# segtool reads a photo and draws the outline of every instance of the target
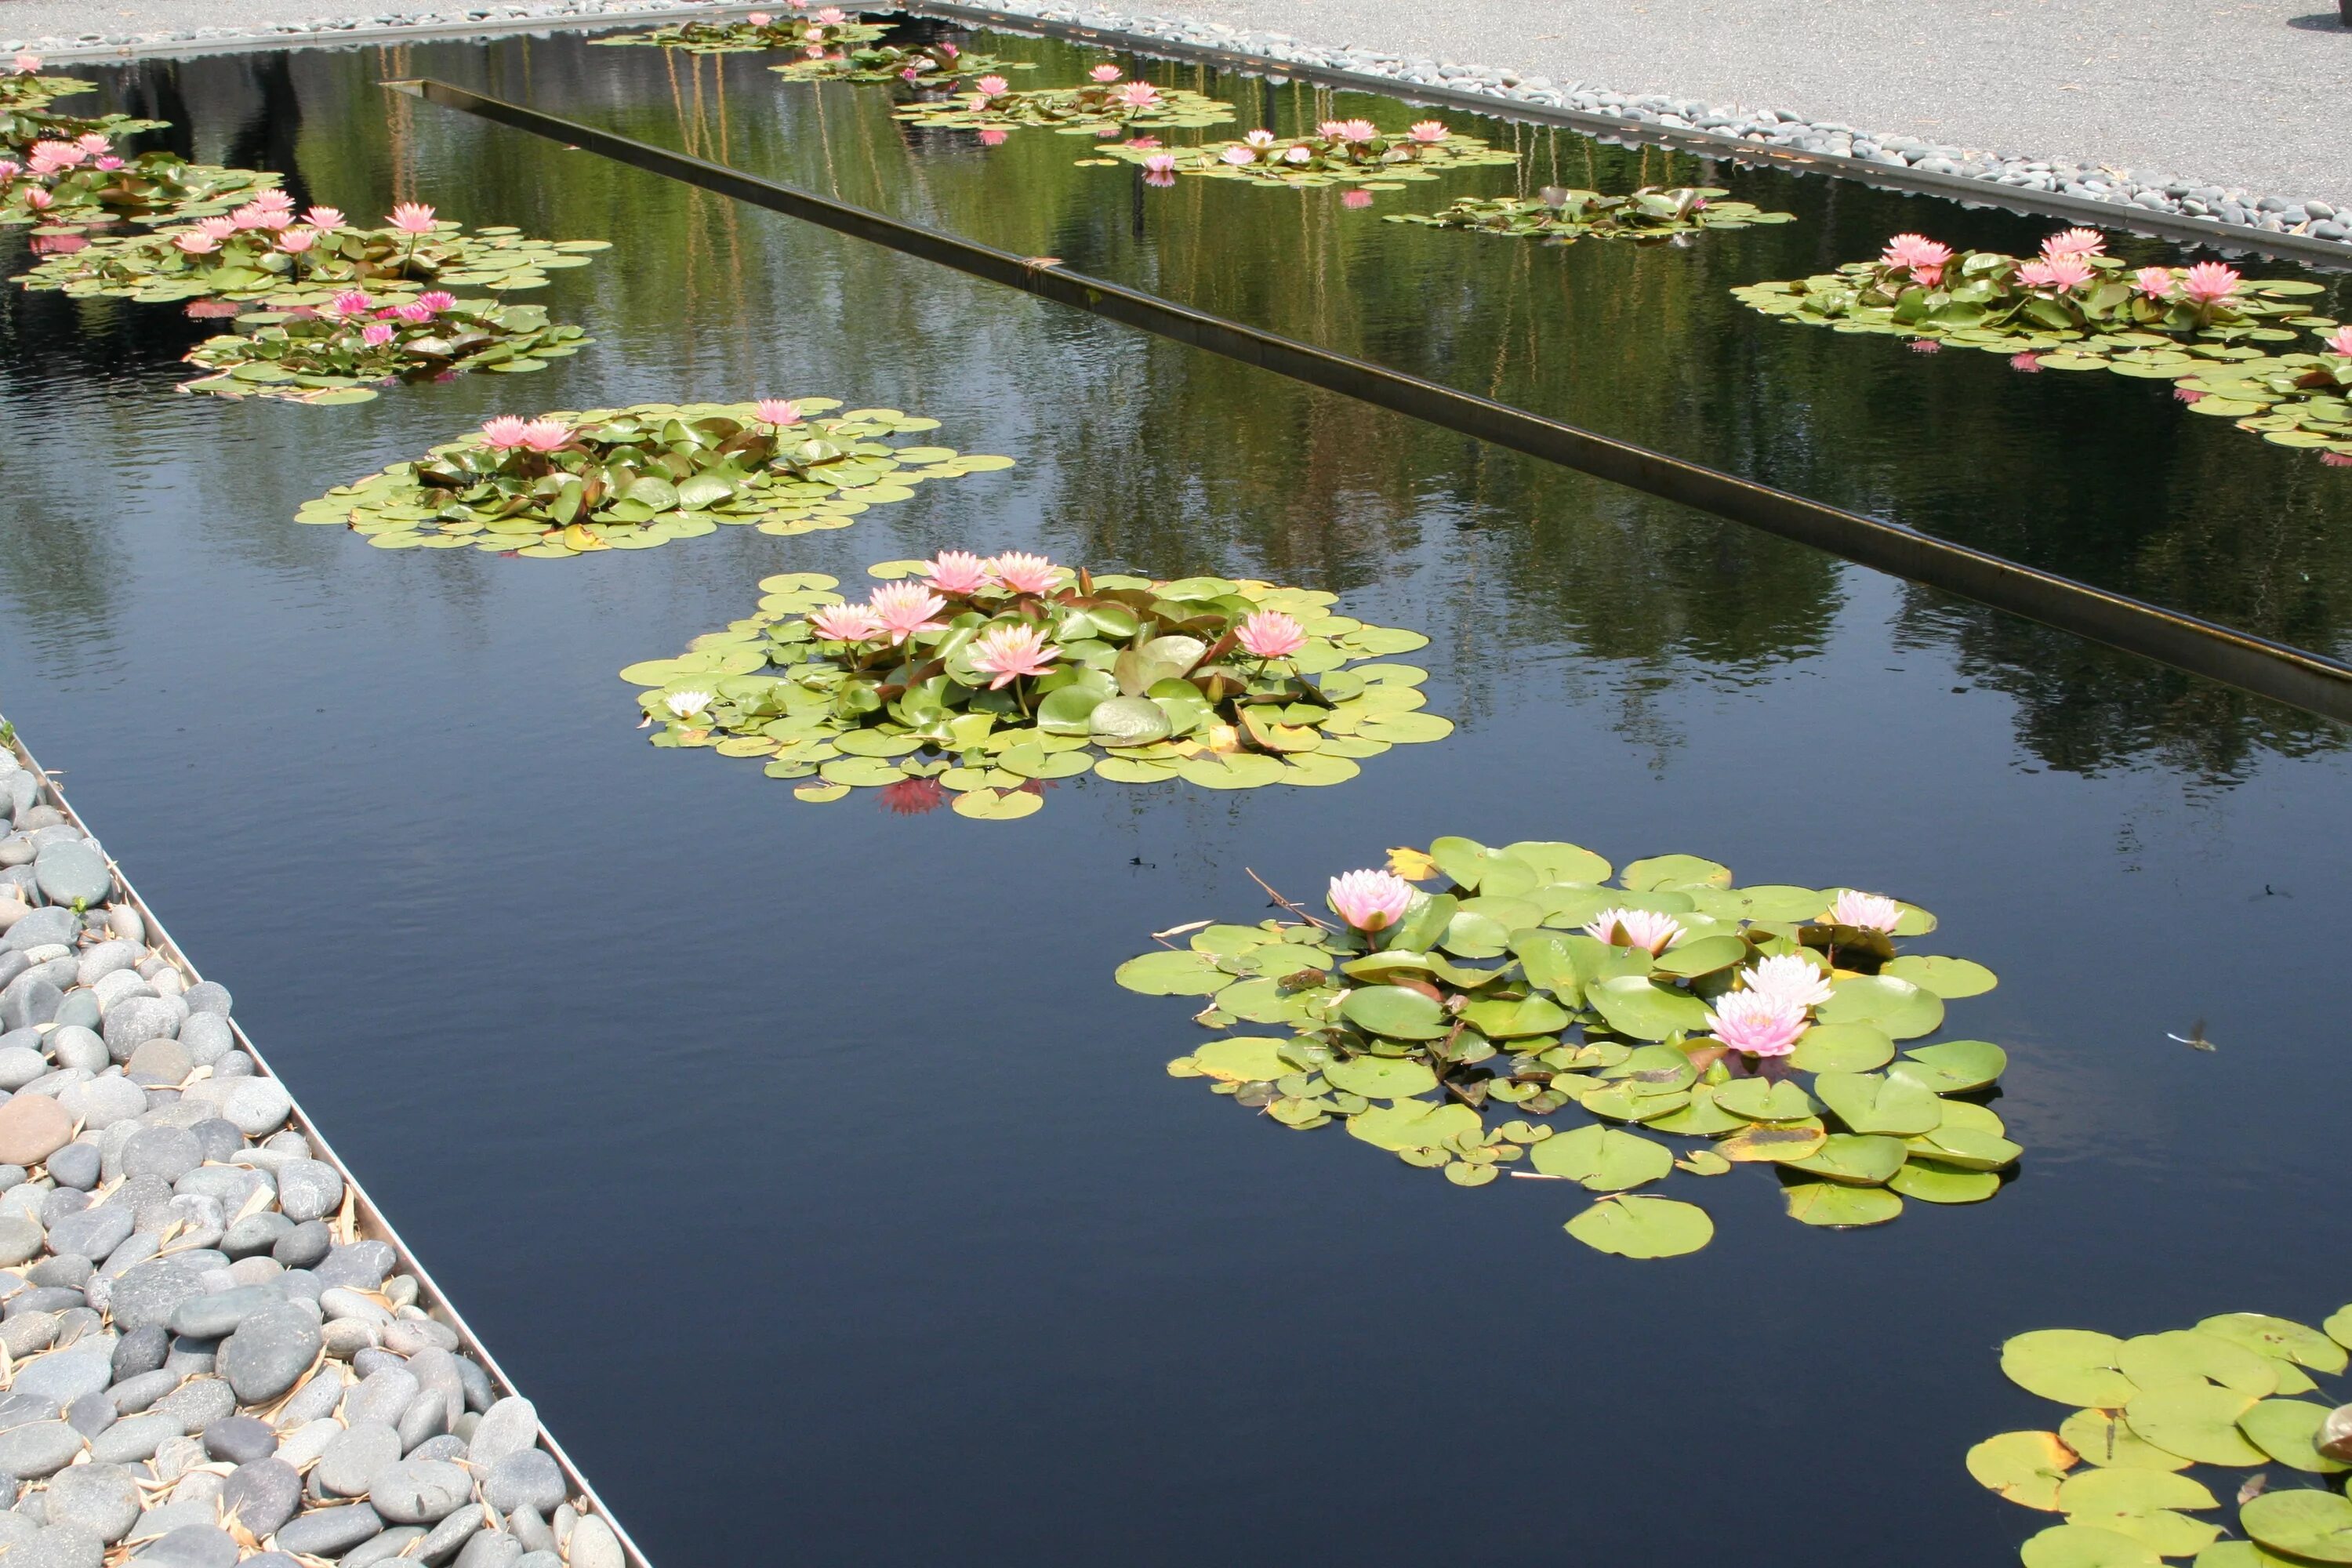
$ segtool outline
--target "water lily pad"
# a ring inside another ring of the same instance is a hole
[[[1909,982],[1949,1002],[1988,993],[1998,985],[1997,977],[1988,968],[1968,960],[1949,956],[1902,954],[1884,966],[1881,973]]]
[[[2265,1398],[2240,1417],[2239,1429],[2251,1442],[2275,1461],[2305,1473],[2331,1475],[2352,1469],[2352,1466],[2320,1454],[2315,1445],[2329,1407],[2306,1401],[2286,1398]]]
[[[1861,1073],[1881,1068],[1895,1058],[1895,1047],[1891,1036],[1868,1024],[1816,1024],[1799,1039],[1790,1058],[1790,1065],[1802,1071]]]
[[[1598,981],[1585,988],[1587,998],[1612,1030],[1638,1040],[1663,1040],[1675,1033],[1696,1033],[1706,1028],[1706,1009],[1703,1002],[1686,993],[1660,985],[1640,976],[1620,975]]]
[[[1823,1023],[1862,1023],[1874,1025],[1898,1041],[1929,1033],[1942,1023],[1944,1008],[1941,997],[1909,982],[1891,975],[1863,976],[1838,982],[1833,995],[1817,1012]]]
[[[2075,1453],[2054,1434],[2043,1431],[2019,1431],[2001,1434],[1979,1443],[1969,1451],[1966,1462],[1969,1474],[1985,1487],[2022,1506],[2044,1511],[2057,1511],[2060,1483],[2078,1461]]]
[[[2070,1523],[2048,1528],[2027,1541],[2020,1550],[2024,1568],[2161,1568],[2162,1558],[2147,1543],[2108,1529]]]
[[[2123,1406],[2140,1391],[2118,1367],[2123,1341],[2097,1331],[2061,1330],[2036,1331],[2015,1336],[2002,1345],[2000,1363],[2003,1373],[2028,1392],[2063,1404],[2110,1409]]]
[[[1962,1040],[1914,1047],[1904,1052],[1906,1066],[1897,1069],[1906,1078],[1936,1094],[1964,1092],[1985,1087],[1998,1080],[2007,1068],[2007,1055],[2001,1047],[1986,1041]]]
[[[1749,1078],[1735,1079],[1714,1087],[1713,1097],[1718,1107],[1739,1117],[1757,1121],[1794,1121],[1816,1116],[1822,1108],[1796,1081]]]
[[[1231,1037],[1208,1042],[1193,1052],[1190,1059],[1202,1075],[1231,1082],[1274,1081],[1297,1069],[1279,1053],[1286,1041],[1260,1037]]]
[[[1812,1092],[1855,1133],[1884,1133],[1899,1139],[1931,1132],[1942,1121],[1942,1105],[1935,1092],[1900,1077],[1847,1073],[1826,1073],[1816,1076]]]
[[[2196,1384],[2209,1380],[2241,1394],[2262,1397],[2274,1392],[2278,1382],[2272,1359],[2220,1336],[2199,1331],[2173,1331],[2135,1337],[2125,1343],[2118,1359],[2117,1367],[2143,1391],[2175,1384]]]
[[[2135,1431],[2152,1445],[2195,1462],[2242,1467],[2262,1464],[2265,1457],[2238,1430],[2237,1422],[2257,1403],[2253,1397],[2209,1384],[2173,1384],[2133,1395],[2124,1405],[2125,1418]]]
[[[1788,1162],[1806,1158],[1822,1149],[1828,1136],[1818,1123],[1808,1125],[1754,1125],[1720,1141],[1716,1147],[1720,1156],[1734,1163]]]
[[[1213,955],[1187,950],[1173,950],[1146,953],[1118,965],[1114,977],[1123,987],[1151,995],[1211,995],[1230,984],[1233,977],[1217,967]]]
[[[1399,985],[1363,986],[1350,992],[1341,1005],[1342,1016],[1369,1033],[1397,1039],[1433,1039],[1446,1033],[1452,1025],[1441,1005],[1424,994]]]
[[[2334,1492],[2293,1489],[2266,1491],[2250,1500],[2242,1510],[2240,1522],[2246,1534],[2264,1547],[2310,1562],[2330,1563],[2352,1563],[2352,1501]]]
[[[1565,1224],[1568,1234],[1595,1250],[1633,1258],[1651,1259],[1685,1255],[1702,1249],[1714,1236],[1713,1222],[1703,1209],[1680,1201],[1636,1195],[1603,1198]]]
[[[1963,1205],[1986,1201],[1997,1194],[2002,1184],[2000,1177],[1991,1172],[1963,1169],[1929,1159],[1913,1157],[1887,1181],[1889,1189],[1906,1198],[1939,1205]]]
[[[1466,1106],[1453,1103],[1434,1105],[1416,1100],[1403,1100],[1389,1106],[1373,1106],[1347,1119],[1348,1131],[1356,1138],[1392,1151],[1442,1145],[1449,1140],[1481,1130],[1479,1114]]]
[[[1801,1159],[1786,1162],[1787,1167],[1842,1183],[1864,1185],[1885,1185],[1903,1167],[1908,1152],[1900,1138],[1832,1133],[1818,1151]]]
[[[1430,1092],[1437,1087],[1437,1075],[1426,1065],[1416,1060],[1367,1056],[1330,1061],[1323,1068],[1324,1076],[1333,1088],[1372,1100],[1401,1100]]]
[[[2341,1373],[2347,1368],[2347,1350],[2332,1339],[2295,1321],[2263,1314],[2233,1313],[2207,1318],[2195,1325],[2198,1329],[2232,1341],[2243,1347],[2324,1373]]]
[[[2132,1431],[2127,1423],[2109,1409],[2080,1409],[2060,1425],[2059,1436],[2085,1463],[2104,1467],[2173,1471],[2186,1468],[2190,1461],[2151,1445]]]
[[[1593,1191],[1622,1191],[1668,1176],[1674,1163],[1670,1150],[1650,1140],[1612,1128],[1587,1124],[1533,1145],[1528,1162],[1538,1173],[1577,1181]]]
[[[1850,1185],[1835,1182],[1806,1182],[1789,1186],[1784,1193],[1788,1214],[1801,1223],[1824,1227],[1858,1227],[1887,1223],[1902,1212],[1903,1199],[1883,1187]]]

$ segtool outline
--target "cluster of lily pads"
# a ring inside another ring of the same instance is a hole
[[[127,159],[117,154],[110,136],[92,130],[69,140],[44,139],[33,142],[22,162],[0,158],[0,223],[79,227],[128,221],[153,223],[183,221],[227,211],[278,184],[276,174],[193,163],[168,152],[149,152]]]
[[[1588,236],[1658,242],[1709,229],[1728,229],[1795,221],[1793,214],[1764,211],[1748,203],[1722,200],[1728,193],[1713,187],[1643,187],[1621,196],[1583,190],[1547,186],[1535,197],[1464,197],[1438,213],[1390,215],[1388,221],[1568,243]]]
[[[1089,163],[1121,160],[1140,163],[1156,183],[1170,183],[1176,174],[1236,179],[1271,186],[1309,186],[1343,184],[1371,189],[1400,189],[1404,182],[1433,180],[1447,169],[1516,163],[1516,154],[1473,137],[1456,134],[1437,120],[1420,121],[1405,132],[1384,132],[1370,120],[1323,121],[1312,135],[1286,139],[1260,128],[1237,140],[1171,149],[1129,144],[1106,148],[1107,158],[1080,160]]]
[[[28,289],[159,302],[215,298],[266,303],[275,309],[321,308],[352,289],[390,300],[432,289],[486,289],[501,293],[543,286],[549,270],[587,265],[589,254],[610,247],[606,240],[531,240],[509,226],[487,226],[467,232],[462,224],[437,217],[432,205],[401,203],[383,226],[368,228],[351,224],[335,209],[314,206],[298,216],[285,194],[269,189],[230,214],[148,234],[99,238],[69,254],[49,257],[17,280]]]
[[[793,80],[840,80],[856,83],[887,83],[920,95],[941,96],[964,79],[997,75],[1008,70],[1034,68],[1034,63],[963,51],[952,43],[942,41],[919,46],[877,45],[829,52],[769,68]]]
[[[2338,1489],[2352,1468],[2352,1407],[2342,1390],[2329,1394],[2314,1378],[2345,1374],[2352,1336],[2352,1307],[2343,1308],[2316,1330],[2285,1319],[2244,1312],[2207,1317],[2193,1327],[2124,1339],[2082,1329],[2037,1331],[2014,1337],[2001,1347],[2001,1370],[2018,1386],[2074,1410],[2053,1430],[2013,1431],[1991,1437],[1969,1451],[1968,1469],[1983,1486],[2024,1507],[2064,1517],[2021,1546],[2026,1568],[2160,1568],[2164,1559],[2194,1556],[2195,1568],[2284,1568],[2310,1563],[2352,1563],[2352,1502]],[[2234,1501],[2243,1540],[2222,1540],[2222,1526],[2194,1516],[2224,1508],[2223,1496]],[[2189,1471],[2210,1470],[2221,1495]]]
[[[1927,934],[1937,923],[1924,909],[1875,895],[1781,885],[1734,887],[1728,868],[1685,854],[1636,860],[1622,869],[1575,844],[1532,840],[1496,848],[1450,837],[1331,880],[1328,921],[1300,906],[1255,925],[1197,922],[1159,934],[1162,946],[1121,964],[1116,978],[1132,991],[1206,999],[1195,1021],[1220,1031],[1249,1024],[1289,1032],[1225,1034],[1168,1065],[1294,1130],[1341,1122],[1352,1136],[1470,1187],[1505,1172],[1571,1180],[1602,1195],[1565,1227],[1597,1250],[1645,1258],[1690,1253],[1712,1238],[1712,1221],[1692,1204],[1633,1193],[1677,1171],[1710,1177],[1746,1163],[1777,1167],[1791,1217],[1823,1227],[1878,1225],[1896,1217],[1906,1201],[1963,1205],[1991,1197],[2021,1152],[1983,1100],[2007,1065],[2000,1047],[1975,1039],[1908,1046],[1943,1026],[1946,1002],[1990,991],[1995,976],[1971,961],[1898,951],[1895,940]],[[1547,1119],[1573,1106],[1582,1114],[1571,1127]]]
[[[1958,252],[1917,235],[1895,235],[1879,258],[1801,280],[1758,283],[1731,290],[1737,299],[1765,313],[1854,332],[1881,333],[2002,353],[2021,371],[2107,369],[2124,375],[2169,381],[2193,412],[2233,420],[2275,444],[2352,456],[2352,334],[2332,318],[2311,313],[2306,300],[2323,286],[2301,280],[2250,280],[2222,263],[2133,268],[2105,253],[2101,236],[2076,228],[2050,237],[2038,257],[2022,258],[1990,251]],[[2319,352],[2291,349],[2307,331],[2322,337]]]
[[[838,399],[808,397],[733,404],[647,405],[491,419],[478,431],[308,502],[296,514],[301,523],[348,525],[380,548],[474,548],[551,560],[604,549],[644,549],[734,524],[783,536],[845,527],[872,504],[909,500],[918,482],[1007,468],[1012,459],[931,447],[893,447],[884,438],[935,429],[939,422],[887,408],[862,408],[823,418]]]
[[[1123,784],[1180,780],[1211,789],[1337,784],[1358,774],[1357,760],[1451,733],[1451,721],[1423,711],[1424,670],[1384,658],[1427,645],[1421,633],[1370,625],[1334,612],[1334,594],[1206,575],[1169,581],[1061,568],[1039,554],[947,552],[929,561],[894,561],[868,568],[881,583],[863,605],[845,604],[831,576],[797,573],[764,580],[758,614],[696,641],[685,656],[628,667],[658,746],[713,746],[724,754],[765,757],[771,777],[814,780],[794,792],[814,802],[838,799],[858,785],[880,787],[891,810],[920,810],[950,801],[961,816],[1002,820],[1030,815],[1048,782],[1090,773]]]
[[[38,57],[19,54],[12,71],[0,75],[0,156],[20,159],[42,141],[71,142],[85,135],[95,134],[112,140],[138,132],[163,128],[168,122],[114,114],[93,118],[56,114],[47,108],[56,99],[93,91],[97,83],[82,79],[40,76]]]
[[[390,306],[356,289],[336,296],[323,310],[251,311],[239,318],[238,331],[208,339],[184,357],[213,374],[183,384],[181,390],[236,397],[256,395],[316,405],[371,401],[378,385],[449,377],[476,369],[517,373],[541,370],[551,359],[571,355],[589,341],[578,327],[549,322],[545,308],[482,299],[461,300],[435,289]]]
[[[1027,127],[1051,128],[1067,133],[1109,137],[1127,132],[1197,128],[1234,120],[1234,106],[1187,89],[1160,89],[1149,82],[1124,80],[1118,67],[1106,64],[1092,68],[1088,84],[1074,88],[1014,90],[1002,75],[981,75],[968,89],[943,100],[908,103],[894,110],[895,117],[928,127],[975,131],[987,134]]]
[[[855,20],[850,13],[831,5],[810,12],[804,0],[790,0],[792,14],[781,16],[755,12],[735,20],[697,19],[659,26],[650,31],[591,40],[599,45],[662,47],[700,55],[740,53],[788,49],[819,58],[845,45],[863,45],[881,38],[888,29],[885,26]]]

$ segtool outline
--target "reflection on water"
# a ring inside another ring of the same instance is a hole
[[[763,1562],[786,1539],[814,1562],[1415,1563],[1462,1548],[1597,1562],[1713,1560],[1780,1498],[1761,1558],[1972,1568],[2011,1551],[2015,1526],[1958,1464],[1971,1442],[2039,1416],[2002,1404],[1989,1346],[2051,1321],[2149,1327],[2327,1293],[2352,1223],[2328,1205],[2338,1021],[2321,986],[2348,935],[2337,730],[1603,484],[397,96],[373,81],[428,73],[625,128],[2307,645],[2342,651],[2352,599],[2343,478],[2116,378],[2015,374],[2002,362],[1765,322],[1724,291],[1859,256],[1898,226],[1979,245],[2031,239],[2020,219],[1519,132],[1534,184],[1706,180],[1804,221],[1659,248],[1534,247],[1381,223],[1381,212],[1511,185],[1507,169],[1381,195],[1375,205],[1070,165],[1082,140],[1020,132],[995,148],[893,123],[877,89],[784,85],[748,58],[696,61],[553,39],[142,64],[105,75],[111,101],[181,119],[187,153],[278,167],[299,195],[368,217],[415,196],[464,220],[619,243],[532,296],[598,342],[535,377],[474,376],[320,410],[173,395],[177,355],[215,324],[161,309],[12,293],[0,318],[0,697],[433,1266],[659,1560]],[[1768,1183],[1710,1185],[1719,1240],[1683,1265],[1599,1267],[1553,1230],[1567,1211],[1536,1182],[1461,1193],[1283,1137],[1166,1080],[1166,1009],[1109,983],[1148,931],[1247,903],[1249,868],[1288,889],[1451,832],[1584,841],[1621,862],[1668,844],[1725,859],[1748,881],[1832,880],[1916,898],[2004,982],[1972,1011],[2013,1059],[2000,1111],[2033,1150],[1999,1204],[1860,1236],[1780,1222]],[[649,748],[617,669],[734,618],[761,575],[863,567],[947,545],[1023,549],[1165,576],[1211,570],[1335,590],[1370,620],[1428,631],[1431,705],[1462,728],[1337,788],[1229,795],[1068,782],[1026,823],[974,824],[903,795],[813,809],[745,763]],[[823,535],[711,537],[562,563],[392,551],[289,520],[300,502],[505,412],[803,393],[924,411],[945,444],[1020,460]],[[1506,1506],[1394,1483],[1402,1457],[1508,1458]],[[1285,128],[1365,101],[1157,66],[1154,79],[1240,94]],[[1076,78],[1070,51],[1010,39],[1053,80]],[[2225,1049],[2209,1057],[2164,1039],[2202,1016]]]

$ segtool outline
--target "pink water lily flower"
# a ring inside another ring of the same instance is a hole
[[[271,215],[270,210],[263,208],[255,204],[247,204],[236,208],[229,215],[230,220],[237,230],[251,230],[264,227]]]
[[[210,254],[218,250],[220,242],[213,236],[198,230],[187,230],[173,236],[173,245],[182,252],[191,256]],[[46,191],[27,194],[46,195]]]
[[[436,312],[417,300],[397,306],[392,313],[399,320],[412,325],[422,325],[435,320]]]
[[[1059,653],[1048,645],[1042,628],[1027,624],[992,626],[973,640],[970,659],[974,668],[994,676],[988,689],[998,690],[1018,678],[1045,674]]]
[[[1352,929],[1369,934],[1395,924],[1405,915],[1416,895],[1411,885],[1391,872],[1380,869],[1357,869],[1330,879],[1328,890],[1328,906]]]
[[[1340,141],[1343,122],[1336,120],[1328,120],[1318,123],[1315,134],[1320,139],[1327,141]]]
[[[493,451],[505,452],[521,447],[525,443],[524,433],[528,423],[519,416],[499,416],[485,422],[481,427],[484,445]]]
[[[1249,653],[1262,658],[1285,658],[1296,653],[1306,645],[1307,637],[1303,627],[1294,617],[1281,612],[1261,609],[1245,617],[1235,629],[1235,640]]]
[[[1603,910],[1583,927],[1585,933],[1610,945],[1640,948],[1655,956],[1683,938],[1685,929],[1672,916],[1659,912],[1617,907]]]
[[[355,289],[347,289],[338,293],[330,300],[328,308],[334,314],[344,317],[366,314],[372,307],[368,294]]]
[[[396,205],[387,220],[388,226],[401,232],[419,236],[432,233],[435,228],[435,208],[428,205],[415,203],[401,203]]]
[[[2104,238],[2095,230],[2075,227],[2047,237],[2042,243],[2042,253],[2045,258],[2074,257],[2083,258],[2098,255],[2104,252]]]
[[[93,163],[93,167],[97,170],[104,172],[112,172],[124,167],[124,162],[121,157],[110,154],[96,158]]]
[[[950,595],[968,597],[986,587],[990,581],[989,562],[971,552],[948,550],[940,552],[933,561],[926,563],[926,584],[937,592]]]
[[[948,803],[949,794],[938,779],[908,777],[883,786],[878,793],[878,802],[885,810],[895,815],[910,816],[927,814]]]
[[[1310,149],[1303,145],[1293,145],[1283,153],[1283,162],[1292,164],[1303,164],[1311,161],[1313,155]]]
[[[1262,151],[1274,145],[1276,140],[1275,133],[1269,130],[1256,129],[1246,132],[1241,140],[1249,147]]]
[[[1091,68],[1089,72],[1090,79],[1097,83],[1108,84],[1118,81],[1123,74],[1119,67],[1109,64],[1103,64]]]
[[[85,160],[88,155],[82,149],[70,143],[53,141],[41,141],[35,143],[28,154],[28,164],[36,174],[49,174],[74,166]]]
[[[1411,139],[1416,142],[1425,144],[1440,143],[1447,140],[1450,132],[1444,122],[1431,120],[1414,123],[1410,129]]]
[[[2095,275],[2093,268],[2077,258],[2068,256],[2049,259],[2038,259],[2025,262],[2018,268],[2016,275],[2018,281],[2028,288],[2070,289],[2088,280]]]
[[[531,450],[542,453],[552,451],[565,445],[572,437],[571,427],[562,420],[543,417],[525,424],[520,434],[520,444]]]
[[[1227,145],[1220,154],[1222,163],[1234,166],[1253,166],[1257,161],[1256,152],[1245,145]]]
[[[753,413],[757,420],[778,429],[801,422],[803,414],[796,401],[781,399],[761,399],[755,403]]]
[[[2188,299],[2200,305],[2212,305],[2223,302],[2232,297],[2242,282],[2242,276],[2233,268],[2221,263],[2204,262],[2189,267],[2182,281],[2182,290]]]
[[[1116,101],[1126,107],[1136,109],[1147,109],[1157,105],[1160,100],[1159,89],[1146,82],[1128,82],[1119,87],[1112,96]]]
[[[1801,1008],[1818,1007],[1828,1001],[1833,993],[1829,977],[1811,960],[1799,953],[1768,956],[1738,971],[1738,979],[1749,992],[1784,999]]]
[[[15,55],[13,62],[15,70],[20,74],[32,74],[37,72],[43,61],[39,55],[28,52],[24,52]]]
[[[979,79],[973,84],[975,91],[983,98],[992,98],[1003,95],[1009,90],[1009,81],[1000,75],[992,74]]]
[[[856,643],[870,639],[882,630],[882,622],[870,606],[859,605],[835,605],[812,612],[805,619],[818,636],[828,640]]]
[[[391,342],[395,334],[395,329],[387,322],[376,321],[369,324],[362,331],[362,342],[370,347],[379,347]]]
[[[23,199],[26,207],[36,212],[47,210],[53,205],[54,197],[46,188],[35,187],[25,192]]]
[[[455,297],[445,290],[429,290],[418,296],[415,304],[430,314],[437,314],[453,310],[457,304]]]
[[[1833,924],[1892,933],[1901,916],[1901,905],[1890,898],[1842,889],[1825,916]]]
[[[282,189],[271,188],[257,193],[252,199],[252,205],[267,209],[275,209],[291,212],[294,205],[293,198]]]
[[[13,178],[22,171],[22,166],[14,160],[0,159],[0,183],[4,183]]]
[[[1171,153],[1157,153],[1146,158],[1142,166],[1149,174],[1170,176],[1174,174],[1176,167],[1176,158]]]
[[[76,144],[85,152],[94,155],[106,153],[113,150],[110,139],[103,133],[92,132],[81,134],[76,138]]]
[[[299,255],[308,251],[315,243],[317,236],[307,228],[290,227],[278,234],[277,242],[278,248],[289,254]]]
[[[1339,139],[1349,143],[1360,144],[1377,139],[1381,134],[1378,128],[1370,120],[1352,119],[1339,124]]]
[[[946,601],[918,583],[898,582],[881,585],[870,595],[870,609],[883,630],[888,631],[890,643],[902,643],[916,633],[943,629],[943,624],[931,618],[946,608]]]
[[[2323,341],[2323,345],[2329,353],[2352,357],[2352,327],[2343,327]]]
[[[2160,267],[2151,266],[2139,268],[2135,274],[2135,286],[2137,291],[2148,298],[2158,300],[2168,299],[2173,291],[2175,280],[2170,269]]]
[[[342,226],[345,222],[345,216],[341,210],[329,206],[314,205],[303,216],[302,220],[306,226],[321,233],[331,232]]]
[[[239,231],[233,220],[226,216],[214,216],[199,219],[196,225],[198,229],[217,240],[226,240]]]
[[[1902,267],[1915,271],[1923,267],[1939,268],[1951,259],[1953,253],[1948,247],[1915,233],[1902,233],[1893,237],[1885,243],[1881,264],[1890,267]]]
[[[838,7],[828,6],[814,12],[814,21],[829,26],[843,24],[848,19],[847,13]]]
[[[988,568],[997,582],[1009,591],[1021,595],[1043,595],[1055,587],[1059,570],[1045,555],[1022,552],[1004,552],[987,562]]]
[[[766,27],[773,21],[772,15],[763,12],[748,14],[744,20],[752,27]]]
[[[1809,1026],[1803,1007],[1782,996],[1752,991],[1734,991],[1717,998],[1716,1006],[1707,1016],[1707,1025],[1715,1038],[1729,1047],[1758,1057],[1778,1057],[1789,1055]]]

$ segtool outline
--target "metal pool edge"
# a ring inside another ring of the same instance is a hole
[[[416,1278],[420,1300],[431,1316],[448,1326],[503,1394],[520,1395],[520,1390],[378,1206],[290,1091],[289,1081],[273,1068],[234,1016],[228,1021],[237,1046],[251,1057],[257,1069],[288,1089],[292,1106],[289,1121],[311,1144],[317,1159],[334,1169],[353,1198],[359,1236],[386,1242],[394,1249],[400,1268]],[[618,1540],[632,1568],[650,1568],[650,1562],[541,1418],[537,1441],[554,1458],[572,1491],[588,1501]],[[136,910],[145,924],[148,944],[199,982],[205,977],[178,944],[110,853],[106,861],[126,903]],[[41,768],[19,732],[13,732],[8,746],[21,765],[40,780],[56,807],[85,836],[104,843],[70,803],[57,777]]]
[[[1066,269],[1046,258],[1027,258],[719,164],[427,78],[385,82],[384,87],[962,272],[1823,550],[1829,553],[2339,721],[2352,721],[2351,665],[1575,426],[1517,407]]]

